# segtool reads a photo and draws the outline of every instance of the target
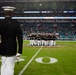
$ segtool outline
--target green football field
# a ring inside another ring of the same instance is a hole
[[[21,63],[20,61],[18,65],[16,62],[15,67],[15,75],[76,75],[76,41],[57,41],[57,46],[51,47],[47,47],[35,46],[31,46],[27,45],[29,44],[29,41],[24,41],[23,48],[23,53],[21,57],[22,61],[21,59]],[[39,61],[36,61],[37,60]]]

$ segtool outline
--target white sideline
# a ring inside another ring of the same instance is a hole
[[[36,53],[30,60],[24,67],[20,72],[18,75],[22,75],[23,73],[32,61],[40,51],[42,49],[42,45],[41,47]]]

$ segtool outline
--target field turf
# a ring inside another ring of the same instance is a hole
[[[33,46],[29,46],[28,43],[29,45],[29,41],[25,40],[27,41],[24,41],[23,48],[23,53],[21,57],[21,58],[25,60],[20,62],[19,62],[18,66],[16,62],[15,67],[15,75],[76,75],[76,41],[57,41],[57,46],[51,47],[47,47],[35,46],[37,47]],[[50,64],[46,64],[44,63],[49,63],[51,60],[48,58],[54,58],[58,60],[56,63],[51,64],[50,62]],[[43,60],[42,58],[43,63],[39,63],[35,61],[35,59],[43,57]]]

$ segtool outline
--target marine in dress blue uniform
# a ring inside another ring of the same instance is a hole
[[[22,49],[23,41],[22,32],[19,22],[16,20],[12,19],[13,9],[14,11],[15,7],[5,6],[1,8],[5,9],[4,10],[5,15],[5,19],[1,20],[0,23],[0,32],[1,38],[0,53],[2,61],[1,70],[1,75],[14,75],[14,69],[16,56],[20,56],[22,53]],[[18,45],[18,50],[17,48]]]

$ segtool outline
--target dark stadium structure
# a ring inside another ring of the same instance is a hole
[[[0,17],[1,17],[5,16],[3,15],[3,11],[2,6],[15,6],[16,8],[15,12],[14,13],[15,17],[45,17],[43,18],[48,17],[76,17],[76,0],[0,0]],[[67,19],[41,19],[37,18],[39,19],[18,19],[20,22],[22,27],[23,33],[24,36],[28,36],[31,33],[53,33],[58,35],[59,37],[59,39],[67,39],[76,40],[76,19],[72,19],[74,18],[70,19],[69,18]]]
[[[26,10],[36,10],[34,11],[39,10],[54,10],[52,11],[57,10],[61,10],[59,11],[66,10],[76,10],[76,0],[0,0],[0,10],[2,6],[6,6],[6,5],[10,6],[14,6],[18,9],[16,10],[20,10],[22,12]]]

